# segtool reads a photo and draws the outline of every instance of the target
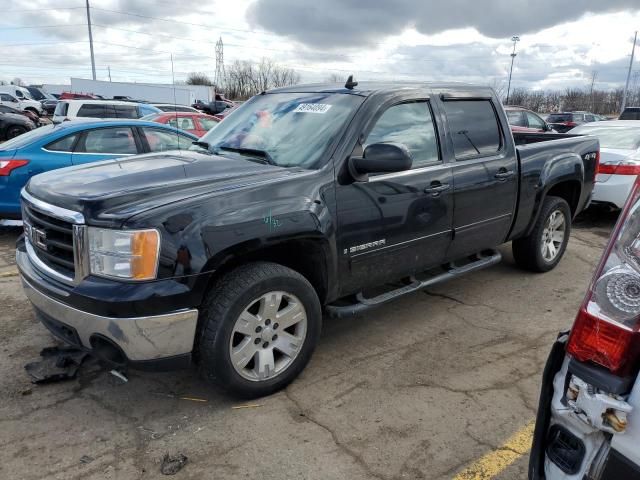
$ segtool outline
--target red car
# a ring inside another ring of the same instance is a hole
[[[543,133],[552,132],[552,128],[539,116],[535,113],[521,107],[513,106],[504,106],[512,132]]]
[[[147,115],[143,119],[172,126],[181,130],[186,131],[200,137],[206,133],[220,121],[213,116],[202,113],[182,112],[164,112]]]

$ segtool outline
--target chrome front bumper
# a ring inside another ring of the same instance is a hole
[[[131,362],[155,360],[188,354],[192,351],[196,328],[198,311],[194,309],[178,311],[162,315],[127,318],[116,318],[101,316],[82,311],[51,298],[38,290],[23,277],[22,278],[25,294],[39,313],[75,330],[83,348],[92,349],[91,337],[96,336],[106,337],[117,345]]]

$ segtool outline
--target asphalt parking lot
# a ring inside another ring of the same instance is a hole
[[[24,296],[13,263],[13,246],[21,229],[0,227],[0,285],[3,300],[0,312],[0,442],[0,479],[148,479],[160,477],[160,461],[165,453],[186,455],[189,461],[174,479],[451,479],[526,479],[527,453],[504,444],[534,420],[541,372],[556,332],[570,326],[615,219],[615,215],[599,209],[585,213],[576,224],[565,258],[556,270],[542,275],[523,272],[515,267],[508,246],[503,247],[504,260],[498,265],[394,302],[374,312],[349,320],[325,319],[323,337],[313,359],[300,378],[282,393],[247,403],[228,398],[202,383],[193,370],[160,374],[130,372],[128,384],[88,364],[76,380],[40,386],[32,385],[23,365],[38,358],[39,350],[56,342],[36,321]],[[510,461],[500,463],[500,452],[508,453]],[[479,467],[476,461],[489,458]]]

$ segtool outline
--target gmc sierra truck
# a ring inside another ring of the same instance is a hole
[[[501,261],[495,246],[511,241],[517,264],[540,273],[556,267],[566,249],[573,217],[588,205],[599,158],[599,144],[595,138],[552,134],[516,134],[515,140],[499,100],[490,88],[449,84],[361,84],[349,80],[345,85],[297,86],[272,90],[253,97],[187,150],[144,155],[57,170],[34,177],[21,193],[25,233],[17,243],[17,261],[26,293],[42,323],[57,337],[119,367],[166,369],[197,363],[204,377],[241,396],[261,396],[282,388],[303,370],[319,339],[323,313],[345,318],[423,288]]]

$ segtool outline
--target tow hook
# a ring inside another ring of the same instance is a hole
[[[617,395],[608,394],[597,391],[595,387],[587,383],[574,375],[572,375],[566,395],[567,400],[569,405],[581,420],[595,428],[613,434],[619,434],[625,432],[627,425],[627,416],[634,408],[621,397]]]

